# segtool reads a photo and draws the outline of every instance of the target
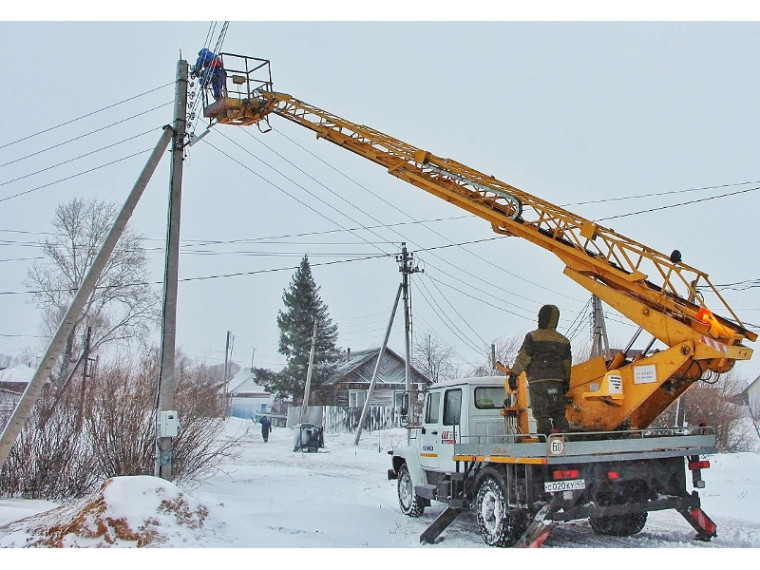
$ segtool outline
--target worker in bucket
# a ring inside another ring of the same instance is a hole
[[[211,85],[213,96],[215,100],[222,98],[226,78],[226,74],[221,59],[205,47],[198,52],[198,58],[192,72],[191,76],[200,78],[201,87],[205,89],[209,85]]]
[[[572,360],[570,341],[556,330],[560,313],[559,309],[553,305],[544,305],[540,310],[538,316],[538,329],[527,334],[509,374],[508,383],[511,390],[517,390],[517,379],[522,372],[526,372],[530,400],[533,414],[537,425],[537,432],[548,435],[554,432],[565,432],[569,430],[569,425],[565,415],[565,395],[569,389]]]

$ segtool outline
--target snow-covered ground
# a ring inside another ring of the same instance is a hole
[[[391,462],[387,452],[405,437],[403,430],[365,432],[358,447],[352,434],[325,434],[325,447],[317,453],[293,452],[293,433],[287,428],[275,428],[266,444],[253,422],[231,418],[227,423],[224,437],[244,436],[239,456],[199,483],[181,487],[150,477],[125,477],[112,480],[97,501],[101,519],[123,520],[132,532],[81,532],[81,528],[97,529],[96,510],[92,499],[59,506],[44,501],[0,500],[0,547],[20,547],[40,540],[34,529],[55,527],[59,545],[75,547],[110,546],[133,547],[141,540],[149,546],[199,548],[332,549],[418,549],[418,553],[449,550],[444,559],[457,553],[451,549],[477,549],[484,561],[504,550],[484,546],[472,516],[463,515],[448,528],[436,545],[420,545],[419,536],[444,507],[434,504],[417,520],[402,515],[397,507],[396,484],[385,476]],[[718,536],[709,543],[693,541],[694,531],[676,511],[651,513],[645,529],[636,536],[620,538],[595,535],[585,520],[557,526],[543,548],[669,548],[701,553],[701,557],[726,548],[760,548],[760,491],[756,482],[760,467],[760,455],[748,453],[712,456],[712,468],[702,472],[708,486],[700,492],[704,510],[718,524]],[[78,515],[78,535],[60,529]],[[362,556],[381,557],[391,567],[399,564],[381,553]],[[261,560],[260,555],[244,555],[249,560]],[[303,559],[308,564],[312,554]]]

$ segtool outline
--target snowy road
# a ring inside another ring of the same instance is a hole
[[[365,433],[358,447],[354,446],[352,434],[326,434],[324,448],[318,453],[293,453],[290,429],[276,428],[266,445],[254,427],[246,438],[240,459],[190,492],[210,505],[218,505],[218,516],[237,521],[233,526],[246,529],[245,533],[231,532],[220,538],[231,546],[318,547],[398,547],[445,548],[450,547],[485,548],[472,515],[464,514],[447,529],[435,545],[419,545],[419,535],[443,509],[443,505],[433,504],[418,520],[401,515],[397,505],[396,482],[387,480],[386,471],[391,466],[387,450],[400,442],[403,432]],[[706,471],[707,488],[701,492],[704,509],[718,525],[718,537],[707,543],[694,540],[695,532],[676,511],[651,512],[646,527],[637,536],[620,538],[596,535],[585,520],[558,525],[544,547],[649,548],[733,548],[760,547],[760,497],[752,477],[760,468],[760,456],[753,454],[713,457],[714,467]],[[243,429],[244,421],[236,429]]]
[[[358,548],[409,549],[411,553],[459,556],[452,549],[476,549],[487,558],[503,550],[487,547],[480,537],[474,515],[464,513],[446,529],[435,545],[420,545],[419,536],[444,508],[440,503],[428,508],[422,517],[414,519],[404,516],[397,506],[396,483],[385,476],[391,460],[386,451],[402,442],[403,430],[366,433],[357,447],[351,434],[325,434],[325,448],[316,453],[293,452],[292,430],[276,427],[266,444],[251,421],[228,419],[224,437],[242,437],[239,457],[225,464],[212,476],[192,486],[181,485],[181,490],[208,509],[208,516],[198,528],[189,529],[181,523],[162,522],[163,547],[354,549]],[[575,521],[556,526],[543,549],[568,549],[572,548],[637,549],[637,553],[662,548],[697,553],[701,557],[720,552],[722,560],[727,548],[760,548],[760,494],[753,474],[760,472],[760,455],[745,453],[711,457],[713,467],[703,473],[708,487],[700,492],[704,510],[717,524],[718,536],[708,543],[694,540],[695,532],[676,511],[651,512],[645,529],[635,536],[621,538],[596,535],[586,521]],[[125,502],[109,515],[119,518],[121,509],[136,521],[155,519],[155,507],[141,508],[141,490],[146,484],[146,478],[122,478]],[[55,507],[52,502],[0,500],[0,525]],[[0,546],[24,546],[25,534],[1,536]],[[128,542],[113,544],[91,539],[75,543],[80,546],[135,546]]]

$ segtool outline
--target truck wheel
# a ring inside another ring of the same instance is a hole
[[[607,517],[590,517],[589,522],[591,527],[595,533],[612,536],[630,536],[636,534],[642,530],[646,524],[648,513],[645,512]]]
[[[479,486],[476,496],[476,503],[478,526],[486,544],[499,547],[512,546],[520,537],[526,528],[520,518],[510,511],[503,485],[498,479],[492,476],[486,476]]]
[[[414,486],[406,462],[399,467],[397,483],[397,490],[399,505],[402,512],[409,517],[418,517],[423,514],[425,508],[424,499],[416,494],[414,490]]]

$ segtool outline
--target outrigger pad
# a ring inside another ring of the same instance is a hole
[[[559,501],[557,496],[541,508],[531,523],[523,534],[513,546],[517,548],[539,548],[548,538],[555,525],[552,515],[559,510]]]
[[[704,512],[701,508],[697,507],[697,508],[688,509],[686,508],[677,510],[691,525],[697,532],[696,539],[704,541],[708,541],[717,535],[716,529],[716,525]]]
[[[420,543],[434,544],[439,535],[457,518],[462,511],[461,508],[447,507],[425,531],[420,536]]]

